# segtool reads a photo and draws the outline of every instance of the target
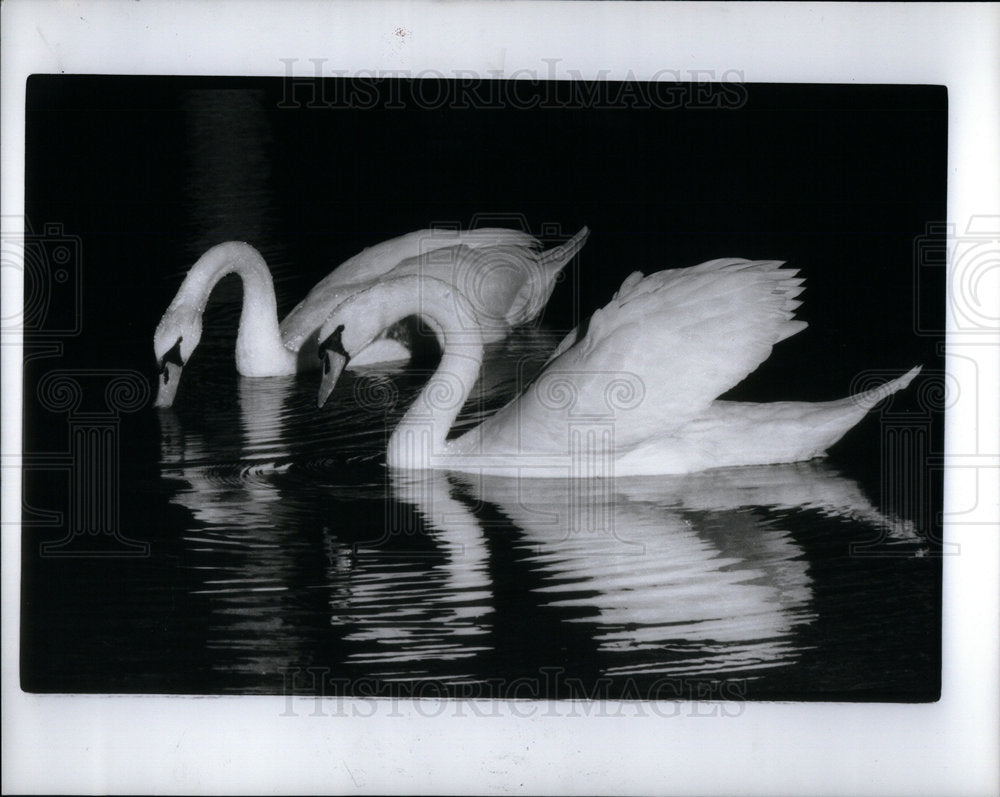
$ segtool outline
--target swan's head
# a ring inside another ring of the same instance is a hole
[[[320,330],[318,354],[322,365],[322,374],[317,406],[322,407],[328,399],[344,369],[353,356],[364,349],[378,334],[382,328],[369,320],[352,312],[349,316],[335,311]]]
[[[155,405],[159,407],[168,407],[172,404],[180,378],[181,371],[200,341],[202,330],[201,313],[190,307],[181,306],[169,308],[162,318],[154,334],[154,352],[159,372],[159,386]]]
[[[462,325],[463,319],[474,317],[467,299],[452,286],[439,279],[414,275],[409,275],[378,282],[353,294],[335,308],[318,331],[319,355],[323,370],[318,405],[323,406],[348,362],[364,350],[384,331],[400,320],[418,315],[443,345],[449,329],[471,333],[478,342],[482,331],[477,328],[465,329]]]
[[[397,320],[393,305],[398,303],[399,285],[381,284],[356,294],[338,305],[320,328],[318,336],[319,345],[318,354],[322,367],[322,374],[318,400],[319,408],[324,405],[347,363],[371,344],[374,339]]]

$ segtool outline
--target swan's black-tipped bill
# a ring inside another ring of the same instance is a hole
[[[342,334],[344,330],[344,325],[339,325],[328,337],[319,344],[318,353],[319,358],[322,362],[326,354],[331,352],[344,358],[346,364],[351,358],[347,351],[344,349],[342,341]]]
[[[162,374],[166,373],[166,365],[170,363],[182,368],[185,364],[180,349],[183,336],[179,336],[175,343],[163,356],[158,362],[158,366]]]
[[[173,362],[164,362],[158,382],[158,391],[154,406],[164,408],[171,406],[175,397],[179,383],[182,366],[178,365]]]
[[[321,355],[323,362],[323,370],[317,403],[318,408],[323,407],[333,390],[340,375],[344,369],[349,358],[332,350],[328,350]]]
[[[178,337],[174,345],[159,359],[158,364],[160,375],[157,398],[154,405],[158,407],[171,407],[175,396],[184,362],[180,350],[182,337]]]

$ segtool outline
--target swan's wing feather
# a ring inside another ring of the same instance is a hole
[[[768,358],[775,343],[804,329],[807,324],[793,319],[803,281],[778,261],[713,260],[692,268],[664,271],[644,278],[636,272],[628,277],[610,303],[593,315],[585,337],[551,364],[551,370],[636,373],[644,381],[647,407],[666,422],[697,415],[722,393],[739,383]]]
[[[533,252],[540,248],[539,242],[531,235],[522,231],[498,228],[484,228],[467,231],[431,229],[413,232],[369,247],[346,261],[314,286],[310,292],[281,322],[282,339],[286,347],[296,350],[302,345],[303,340],[321,325],[331,310],[360,286],[366,286],[379,279],[394,274],[403,265],[411,270],[415,263],[429,263],[434,261],[436,252],[438,262],[449,262],[444,250],[449,249],[469,252],[489,247],[508,247],[525,252]]]
[[[484,228],[464,231],[443,229],[427,229],[413,232],[369,247],[346,261],[317,285],[315,290],[329,284],[344,284],[367,281],[387,274],[404,261],[448,247],[463,246],[473,249],[510,246],[534,250],[539,248],[539,241],[529,234],[518,230],[495,228]]]
[[[583,333],[581,327],[576,327],[569,332],[560,342],[550,355],[542,367],[547,368],[549,364],[558,358],[566,351],[580,341]]]
[[[530,276],[535,253],[526,247],[519,245],[502,245],[478,248],[462,244],[438,249],[403,261],[391,272],[393,278],[412,275],[439,280],[456,288],[467,299],[469,308],[475,312],[477,320],[484,331],[494,326],[505,334],[509,329],[507,314],[526,281]]]
[[[564,435],[567,422],[595,423],[615,417],[616,446],[676,427],[703,412],[720,394],[737,384],[769,356],[774,344],[806,327],[804,322],[792,319],[803,281],[776,261],[714,260],[692,268],[664,271],[645,277],[636,272],[628,277],[609,304],[592,315],[584,335],[570,333],[560,346],[561,351],[520,397],[483,424],[490,445],[501,446],[513,427],[517,432],[519,450],[537,440],[541,447],[552,433]]]

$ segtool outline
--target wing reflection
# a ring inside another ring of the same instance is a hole
[[[526,566],[537,573],[534,598],[541,609],[562,614],[562,621],[592,626],[592,639],[607,658],[606,674],[748,674],[761,668],[786,665],[798,655],[794,629],[813,620],[811,580],[803,553],[781,521],[781,513],[816,510],[825,515],[877,522],[896,528],[878,513],[856,485],[821,464],[807,464],[739,469],[673,478],[655,477],[621,480],[540,480],[452,474],[450,478],[481,503],[472,508],[434,491],[431,498],[441,503],[420,510],[456,540],[469,540],[472,520],[485,504],[493,505],[510,524]],[[421,494],[411,491],[407,500],[423,501]]]

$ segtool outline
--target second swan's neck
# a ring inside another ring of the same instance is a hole
[[[411,277],[394,280],[393,292],[398,294],[399,320],[413,313],[421,316],[437,335],[442,349],[442,356],[437,369],[403,417],[388,442],[387,463],[391,467],[414,468],[430,468],[434,458],[447,452],[447,435],[472,390],[479,375],[483,357],[483,344],[480,329],[462,319],[470,317],[460,309],[465,299],[450,286],[436,279],[424,279],[411,284]]]
[[[220,244],[208,250],[191,269],[178,294],[177,300],[194,305],[199,314],[203,312],[213,289],[222,278],[231,273],[239,275],[243,284],[243,302],[236,347],[236,362],[238,371],[245,376],[264,376],[294,373],[296,356],[282,345],[272,278],[265,261],[256,249],[249,244],[234,241]]]

